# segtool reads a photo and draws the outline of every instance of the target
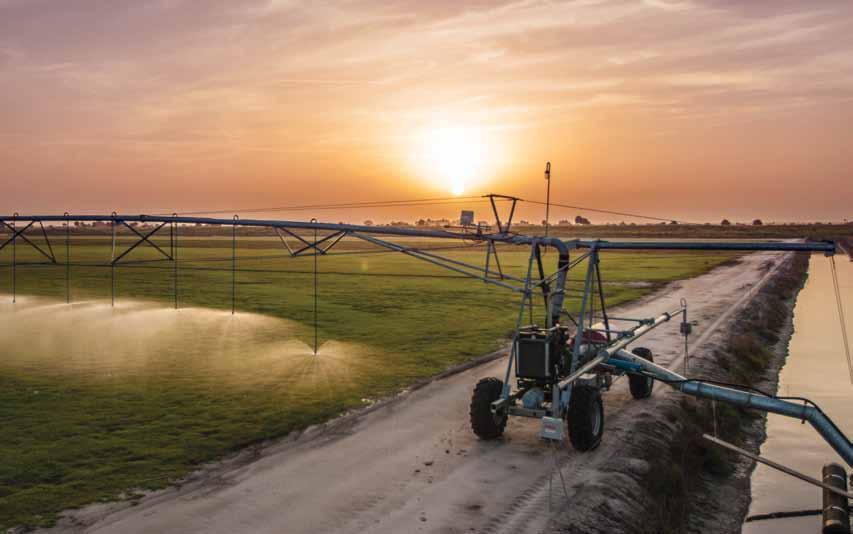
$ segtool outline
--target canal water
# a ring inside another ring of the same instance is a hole
[[[794,333],[790,341],[788,357],[780,375],[778,394],[807,397],[817,403],[849,437],[853,434],[853,386],[850,382],[836,307],[829,260],[819,255],[812,255],[808,279],[797,300],[794,311]],[[761,446],[761,455],[794,468],[820,480],[822,466],[830,460],[848,467],[808,424],[803,425],[797,420],[771,414],[768,418],[766,442]],[[821,508],[821,490],[759,463],[751,477],[752,501],[748,515]],[[744,524],[743,532],[748,534],[817,533],[821,531],[820,516],[756,521]],[[853,332],[853,263],[840,254],[836,260],[843,304],[847,317],[848,333]]]

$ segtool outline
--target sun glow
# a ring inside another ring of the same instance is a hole
[[[487,165],[490,155],[489,146],[484,133],[480,128],[468,126],[443,126],[426,129],[416,140],[417,165],[426,180],[430,182],[434,187],[448,191],[455,196],[459,196],[486,179]]]

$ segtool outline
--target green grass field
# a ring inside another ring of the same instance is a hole
[[[181,311],[173,311],[173,263],[155,262],[122,265],[116,269],[117,309],[110,310],[110,268],[77,265],[71,268],[71,294],[75,307],[65,306],[65,248],[54,243],[60,266],[19,266],[15,274],[19,304],[10,305],[10,249],[0,252],[3,327],[0,331],[0,417],[4,434],[0,446],[0,527],[46,525],[55,520],[58,511],[96,501],[131,498],[140,490],[161,488],[203,464],[253,443],[287,434],[390,394],[459,363],[499,348],[513,329],[520,296],[398,254],[370,254],[362,245],[341,243],[336,256],[319,257],[319,356],[312,355],[312,258],[286,258],[277,239],[253,236],[239,240],[235,317],[231,317],[231,241],[225,238],[188,238],[181,241],[178,287]],[[613,305],[643,296],[660,283],[701,274],[735,256],[716,253],[603,253],[602,268],[608,302]],[[71,250],[73,263],[105,262],[111,255],[107,238],[74,236]],[[501,248],[501,258],[505,271],[522,276],[530,250]],[[483,248],[447,251],[455,259],[483,264]],[[17,262],[39,262],[37,253],[18,243]],[[147,247],[136,250],[127,260],[155,260],[156,252]],[[557,255],[549,253],[545,258],[552,270]],[[130,240],[123,235],[118,248]],[[570,278],[580,280],[580,269]],[[566,307],[578,307],[573,298]]]

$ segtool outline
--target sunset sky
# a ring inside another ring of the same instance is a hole
[[[500,3],[475,0],[302,2],[286,0],[159,1],[0,0],[0,212],[182,211],[503,193],[544,201],[543,165],[552,161],[554,201],[698,221],[762,217],[766,220],[853,219],[853,2],[804,0],[517,1]],[[459,205],[395,211],[292,213],[275,217],[336,220],[456,215]],[[521,216],[536,219],[543,208],[530,205]],[[556,213],[557,218],[576,215],[576,210]]]

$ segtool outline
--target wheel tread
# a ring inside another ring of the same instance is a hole
[[[639,400],[650,397],[652,393],[655,380],[645,376],[634,374],[629,374],[629,387],[632,397]],[[632,354],[651,362],[654,362],[652,350],[644,347],[637,347],[632,350]]]
[[[499,398],[503,390],[503,381],[490,377],[481,379],[475,386],[471,401],[469,414],[471,427],[473,431],[480,439],[489,440],[498,438],[504,433],[508,416],[504,415],[496,420],[491,411],[491,403]]]
[[[581,385],[573,387],[568,417],[569,436],[572,446],[579,451],[588,451],[594,449],[600,444],[604,429],[604,411],[600,391],[594,387]],[[593,433],[593,419],[591,415],[594,410],[599,410],[600,423],[597,435]]]

